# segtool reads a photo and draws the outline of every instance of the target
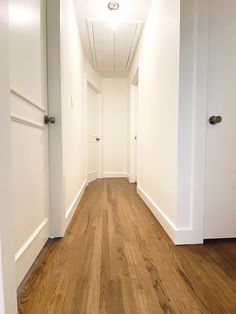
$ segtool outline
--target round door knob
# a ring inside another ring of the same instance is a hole
[[[217,123],[221,123],[222,121],[222,117],[220,116],[213,116],[209,118],[209,123],[212,125],[216,125]]]
[[[50,117],[46,115],[44,117],[44,122],[47,126],[49,123],[54,124],[56,123],[56,121],[55,117]]]
[[[96,138],[96,141],[99,142],[100,140],[100,138]]]

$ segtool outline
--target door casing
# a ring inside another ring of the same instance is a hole
[[[84,90],[85,100],[84,98],[85,104],[88,104],[87,103],[87,94],[88,88],[92,89],[97,95],[98,105],[98,136],[100,140],[98,144],[97,160],[98,174],[98,178],[102,178],[103,176],[103,116],[102,95],[102,91],[97,88],[89,79],[85,72],[84,81]],[[87,105],[86,106],[85,115],[85,137],[86,157],[86,168],[87,182],[88,180],[88,171],[87,173],[88,165],[88,146],[87,125]]]
[[[139,78],[138,74],[139,72],[139,71],[138,67],[133,78],[130,85],[130,115],[129,113],[130,118],[129,125],[130,129],[129,134],[129,181],[130,183],[134,183],[138,181],[138,151],[139,131],[138,127],[139,123],[139,113],[138,115],[139,109],[139,81],[138,83]]]

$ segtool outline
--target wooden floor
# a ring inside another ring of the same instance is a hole
[[[64,239],[55,241],[49,241],[37,260],[29,277],[19,294],[18,301],[19,313],[28,314],[36,313],[45,314],[49,313],[58,314],[86,313],[129,314],[141,313],[145,314],[160,313],[212,313],[216,314],[225,313],[236,313],[236,242],[232,240],[208,242],[204,245],[175,247],[161,227],[138,196],[136,192],[136,186],[130,184],[124,179],[108,179],[98,181],[89,185]]]

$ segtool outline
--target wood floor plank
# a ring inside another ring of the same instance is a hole
[[[88,186],[64,238],[60,240],[51,240],[46,244],[19,290],[18,295],[18,312],[22,314],[124,314],[199,313],[230,314],[236,313],[236,240],[207,241],[205,245],[187,246],[176,247],[137,194],[135,185],[124,179],[103,179],[92,183]]]

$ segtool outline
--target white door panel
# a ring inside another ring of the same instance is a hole
[[[98,166],[97,163],[97,142],[94,140],[90,140],[88,143],[88,172],[89,176],[96,174],[96,179],[97,177],[97,170]]]
[[[47,145],[47,136],[45,136],[45,130],[14,121],[12,124],[12,153],[13,175],[13,205],[15,210],[15,214],[18,218],[15,222],[15,251],[16,253],[37,228],[42,221],[48,216],[48,183],[47,185],[48,161],[47,154],[45,154]]]
[[[11,90],[12,145],[13,189],[13,196],[15,243],[16,273],[17,281],[17,286],[19,285],[48,238],[49,194],[48,143],[48,127],[44,125],[44,117],[47,113],[46,68],[46,42],[45,29],[46,25],[45,20],[46,16],[45,5],[44,1],[32,0],[10,0],[10,7],[11,16],[10,21],[10,52],[11,76],[10,80]]]
[[[227,238],[236,237],[236,125],[235,121],[236,111],[236,90],[235,86],[236,78],[236,2],[233,0],[209,0],[209,58],[208,81],[208,118],[212,116],[222,116],[222,122],[215,125],[208,124],[207,139],[206,168],[206,184],[205,207],[205,233],[204,238]]]
[[[87,163],[88,181],[90,182],[97,179],[98,177],[98,148],[99,142],[96,140],[100,137],[98,137],[98,94],[94,91],[88,86],[87,91],[87,132],[88,136],[87,151]]]
[[[42,99],[42,87],[43,81],[41,75],[37,75],[42,71],[41,64],[42,53],[41,46],[42,42],[41,42],[43,26],[41,22],[41,9],[43,1],[33,0],[10,0],[10,14],[11,34],[10,41],[11,47],[10,52],[11,74],[11,89],[12,89],[36,104],[44,107],[45,105]]]

